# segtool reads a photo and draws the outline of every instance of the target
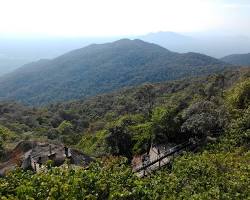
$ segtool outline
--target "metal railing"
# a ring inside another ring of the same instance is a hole
[[[140,167],[135,169],[134,171],[135,173],[139,172],[143,170],[145,170],[158,162],[159,162],[168,157],[184,149],[185,148],[194,144],[192,141],[188,141],[173,147],[169,149],[165,152],[163,153],[165,154],[160,157],[156,159],[149,162],[150,163],[145,164]],[[161,167],[160,164],[158,168]]]

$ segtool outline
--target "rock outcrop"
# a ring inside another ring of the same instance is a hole
[[[84,167],[88,166],[93,159],[87,155],[75,149],[69,148],[61,144],[50,143],[44,142],[45,143],[34,141],[21,141],[6,158],[5,162],[0,163],[0,175],[4,176],[3,175],[7,172],[17,167],[21,167],[25,170],[29,170],[38,171],[43,168],[46,164],[48,160],[52,160],[54,166],[61,166],[67,159],[69,164]]]

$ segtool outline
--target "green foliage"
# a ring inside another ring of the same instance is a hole
[[[106,146],[105,139],[108,133],[108,131],[106,130],[101,130],[103,131],[99,131],[94,134],[88,134],[84,135],[78,145],[78,147],[88,154],[96,156],[104,155],[107,153],[106,150]]]
[[[228,91],[226,97],[229,104],[233,106],[233,108],[239,109],[243,109],[247,108],[250,104],[250,78],[246,78],[248,79],[242,81],[235,85],[232,89]]]
[[[153,129],[152,128],[152,123],[150,122],[146,122],[148,123],[140,124],[132,126],[129,127],[130,133],[131,131],[133,133],[132,137],[132,141],[133,145],[132,152],[134,155],[139,154],[145,153],[150,147],[151,137],[152,139],[152,133]]]
[[[141,124],[146,121],[143,115],[136,114],[134,115],[126,115],[111,122],[108,122],[105,128],[94,133],[89,133],[82,137],[81,142],[77,145],[85,152],[95,156],[99,155],[103,155],[109,153],[116,155],[122,151],[126,151],[130,152],[130,146],[131,146],[133,153],[137,153],[145,151],[145,144],[151,137],[151,130],[147,125],[151,123]],[[125,153],[124,156],[131,157],[131,153]],[[122,150],[124,144],[129,146],[124,146],[125,150]]]
[[[236,147],[243,146],[249,149],[250,148],[249,143],[250,145],[250,108],[248,108],[241,116],[233,120],[232,121],[226,132],[225,136],[221,138],[222,142],[219,145],[219,147],[215,147],[219,150],[223,149],[230,150],[235,148]]]
[[[181,122],[178,116],[177,117],[178,112],[177,108],[171,108],[157,107],[154,111],[152,117],[152,123],[153,131],[152,129],[153,136],[152,140],[156,143],[161,143],[168,142],[179,137],[180,137],[180,126]]]
[[[126,165],[126,159],[114,159],[105,161],[105,168],[99,163],[92,164],[88,170],[81,169],[77,170],[73,170],[53,168],[46,173],[48,174],[33,174],[35,175],[20,171],[13,173],[4,179],[0,179],[0,197],[8,196],[11,197],[16,197],[21,200],[24,199],[86,199],[127,199],[132,198],[136,195],[132,193],[135,183],[132,181],[136,178],[131,174],[131,170]],[[17,182],[9,187],[13,180],[22,180]]]
[[[175,161],[173,168],[173,170],[169,176],[166,176],[166,171],[158,172],[154,178],[150,178],[152,185],[151,187],[156,187],[156,191],[153,193],[159,197],[165,199],[237,199],[249,199],[249,189],[248,184],[250,183],[249,170],[250,170],[249,166],[250,156],[249,152],[243,152],[240,148],[231,153],[225,152],[216,153],[206,152],[196,155],[190,154],[186,155]],[[157,183],[153,183],[154,179],[156,179]],[[152,198],[153,200],[156,196]]]
[[[137,99],[140,105],[139,106],[140,112],[144,114],[147,118],[151,118],[153,106],[154,106],[155,93],[154,88],[152,84],[146,84],[141,87],[140,87],[138,92],[137,93],[135,98]]]
[[[0,160],[5,157],[6,150],[5,149],[10,145],[18,138],[16,134],[7,128],[1,125],[0,126]]]
[[[209,101],[201,101],[191,105],[188,109],[184,112],[183,117],[185,121],[181,126],[182,132],[186,132],[193,137],[202,138],[206,137],[208,135],[217,134],[223,132],[225,127],[228,120],[228,114],[226,108],[223,106],[219,106],[214,103],[215,102]]]
[[[111,153],[111,155],[113,155],[120,156],[118,155],[124,156],[130,159],[132,158],[132,140],[131,135],[128,130],[125,126],[116,126],[108,129],[108,134],[105,138],[109,153]]]
[[[57,128],[60,133],[63,134],[71,134],[73,129],[73,128],[72,124],[68,121],[64,120],[58,127],[59,128]]]
[[[74,134],[73,124],[72,126],[71,122],[64,120],[58,127],[56,130],[58,131],[60,135],[59,134],[59,139],[61,139],[64,143],[69,144],[75,144],[78,140],[80,136],[76,134]],[[74,137],[71,136],[74,135]]]
[[[0,136],[2,139],[3,140],[7,141],[5,140],[11,140],[15,139],[16,136],[14,132],[13,132],[7,128],[1,125],[0,126]]]
[[[2,199],[6,198],[23,200],[30,199],[104,199],[112,199],[116,200],[123,199],[129,199],[133,200],[142,199],[150,200],[157,199],[209,199],[221,199],[225,200],[236,199],[234,200],[248,199],[250,194],[249,187],[250,181],[249,172],[250,153],[239,148],[231,152],[224,152],[216,153],[206,152],[199,154],[187,154],[175,161],[172,171],[164,169],[149,177],[141,179],[133,175],[126,159],[113,157],[90,165],[88,169],[83,169],[51,168],[45,173],[40,173],[34,174],[18,170],[1,179],[0,177],[0,195]]]
[[[130,126],[135,126],[139,124],[150,123],[151,118],[148,116],[147,111],[151,112],[151,106],[156,107],[178,107],[180,113],[184,112],[186,108],[195,103],[209,98],[207,90],[216,91],[213,95],[219,95],[218,89],[229,88],[233,84],[243,77],[247,77],[248,70],[240,70],[236,71],[229,71],[219,75],[212,75],[207,77],[169,82],[150,85],[147,84],[139,87],[135,87],[126,89],[116,92],[98,96],[85,100],[74,101],[63,103],[57,103],[41,108],[34,108],[25,106],[12,102],[0,102],[0,124],[12,131],[18,136],[18,139],[36,139],[43,140],[45,139],[60,140],[69,144],[76,145],[86,134],[95,135],[95,133],[103,130],[107,130],[109,126],[113,126],[119,120],[129,116],[138,117],[138,119],[129,119],[134,122]],[[61,135],[58,128],[63,121],[70,122],[71,126],[69,132]],[[150,98],[139,98],[143,93],[145,97],[151,93]],[[147,131],[145,131],[145,137],[143,136],[140,138],[147,138]],[[140,146],[145,147],[146,143],[142,142]],[[81,94],[78,90],[75,94]],[[223,85],[221,80],[225,80]],[[132,139],[134,134],[132,130]],[[222,105],[222,102],[217,105]],[[141,141],[147,141],[143,139]]]
[[[48,160],[46,163],[46,165],[47,169],[51,169],[54,165],[54,161],[52,160]]]
[[[116,120],[115,120],[110,123],[108,123],[107,128],[111,128],[115,126],[119,126],[126,127],[135,125],[141,123],[145,122],[145,119],[143,115],[139,114],[134,114],[136,115],[126,115],[122,116]]]
[[[186,77],[209,74],[220,71],[232,66],[219,60],[205,55],[194,53],[189,53],[181,54],[172,52],[157,45],[148,43],[140,40],[132,40],[124,39],[115,42],[97,45],[91,45],[87,47],[70,52],[52,60],[42,60],[28,64],[18,71],[13,72],[7,76],[0,78],[0,96],[6,99],[15,99],[24,103],[32,105],[42,105],[56,102],[82,98],[112,91],[128,86],[134,86],[149,82],[151,83],[177,79]]]
[[[147,200],[154,199],[209,199],[237,200],[249,199],[250,170],[249,166],[250,160],[249,146],[250,142],[250,111],[245,80],[226,93],[225,100],[221,98],[221,90],[232,86],[231,84],[242,77],[241,72],[237,72],[216,76],[212,76],[204,79],[186,80],[169,83],[153,85],[154,95],[151,96],[154,107],[150,116],[146,111],[149,105],[143,105],[137,97],[141,92],[141,88],[132,88],[119,93],[105,95],[96,97],[87,101],[78,101],[52,105],[45,109],[33,109],[7,103],[0,106],[1,117],[0,124],[4,124],[4,135],[18,126],[20,136],[36,137],[45,135],[54,136],[56,140],[64,138],[66,142],[75,144],[80,141],[77,146],[85,152],[102,158],[85,169],[64,165],[60,168],[52,167],[52,163],[47,163],[49,169],[43,173],[37,173],[25,172],[18,169],[4,177],[0,178],[0,199],[116,199],[127,199],[131,200],[143,199]],[[185,153],[174,160],[171,169],[162,169],[142,179],[135,176],[130,166],[130,160],[133,155],[144,153],[150,146],[153,138],[153,143],[170,142],[177,143],[195,136],[201,138],[209,135],[217,138],[212,144],[204,144],[198,153]],[[233,115],[225,102],[234,106],[235,112],[241,114]],[[121,155],[127,157],[106,157],[109,155]],[[241,102],[239,105],[231,102]],[[81,140],[77,137],[81,134]]]

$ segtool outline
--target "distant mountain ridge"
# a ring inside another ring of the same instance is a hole
[[[246,66],[250,66],[250,53],[246,54],[234,54],[226,56],[220,59],[223,61],[231,64]]]
[[[157,44],[174,51],[182,53],[189,52],[197,52],[218,58],[231,54],[234,52],[240,53],[245,52],[250,52],[250,38],[246,36],[242,36],[232,35],[224,32],[220,33],[213,32],[187,33],[182,34],[173,32],[156,32],[154,33],[150,33],[142,36],[138,36],[138,38],[144,40],[142,41],[151,42]]]
[[[5,100],[9,99],[16,100],[32,105],[41,105],[56,102],[82,98],[115,90],[124,87],[138,85],[147,82],[158,82],[191,76],[204,75],[220,71],[232,66],[216,59],[205,55],[194,53],[187,53],[181,54],[170,51],[160,46],[137,39],[133,40],[123,39],[115,42],[102,44],[93,44],[83,48],[75,50],[51,60],[42,60],[25,65],[21,68],[1,78],[0,79],[0,99]]]

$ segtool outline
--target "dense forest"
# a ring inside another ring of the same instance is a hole
[[[194,53],[185,53],[183,54],[172,52],[160,46],[142,41],[137,39],[135,40],[123,39],[112,43],[95,44],[67,53],[54,59],[48,60],[45,59],[25,65],[14,72],[0,78],[0,100],[14,100],[31,105],[43,105],[56,102],[76,99],[80,99],[117,90],[127,86],[134,86],[149,82],[154,83],[169,80],[174,80],[185,77],[204,75],[222,71],[233,66],[217,59],[202,54]]]
[[[249,152],[250,132],[250,69],[242,69],[196,78],[188,78],[176,81],[153,84],[146,84],[90,98],[86,100],[78,100],[70,102],[52,104],[42,107],[27,107],[14,102],[1,102],[0,107],[0,135],[1,139],[0,148],[1,159],[4,160],[17,141],[24,139],[47,141],[53,140],[63,142],[91,155],[96,160],[86,169],[76,169],[69,166],[49,168],[46,173],[35,173],[17,169],[0,179],[0,199],[7,199],[164,199],[249,199],[250,169],[250,156]],[[131,160],[134,156],[147,152],[149,145],[167,143],[178,144],[191,138],[195,139],[199,144],[199,148],[194,152],[188,151],[176,158],[172,164],[142,179],[132,173]]]

